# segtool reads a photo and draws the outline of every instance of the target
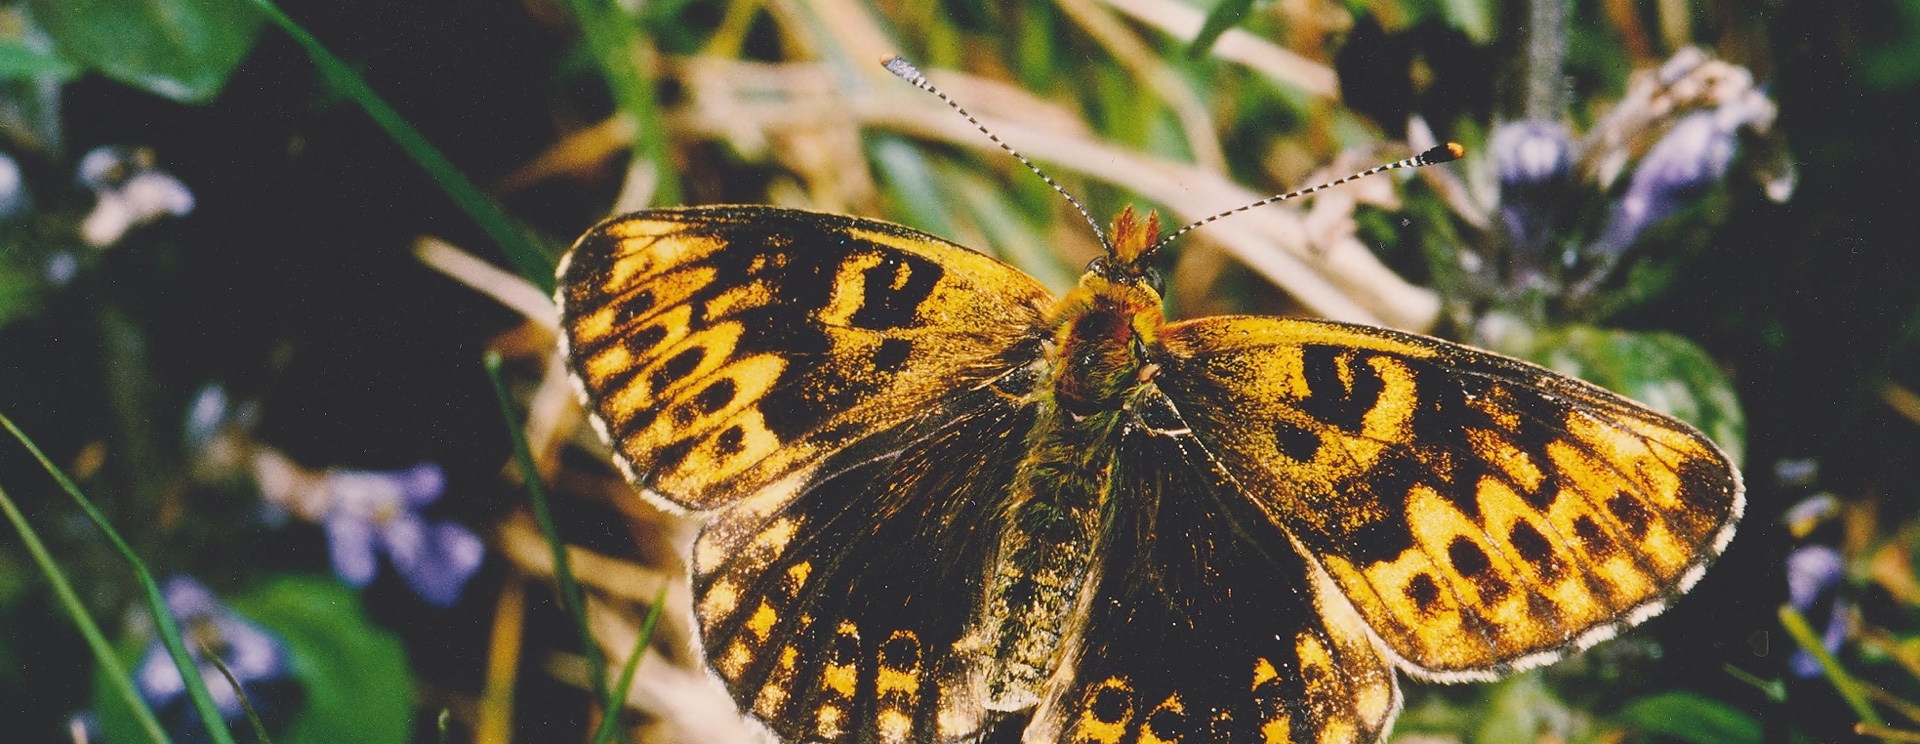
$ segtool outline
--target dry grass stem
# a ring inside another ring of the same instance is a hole
[[[1205,168],[1223,173],[1229,170],[1225,154],[1217,136],[1215,123],[1204,102],[1149,46],[1108,11],[1091,0],[1055,0],[1055,5],[1107,50],[1112,59],[1153,90],[1174,114],[1181,127],[1195,161]]]
[[[477,290],[516,312],[557,339],[558,329],[558,314],[550,298],[527,281],[440,239],[421,236],[414,244],[414,255],[423,263],[457,281]]]
[[[568,558],[580,585],[611,597],[639,604],[650,602],[664,584],[683,581],[684,577],[592,551],[576,546],[568,546]],[[547,580],[553,577],[552,553],[539,530],[526,513],[518,512],[500,524],[497,545],[512,561],[516,567],[531,576]],[[662,626],[669,621],[663,616]]]
[[[1240,29],[1231,29],[1221,35],[1210,51],[1211,55],[1246,67],[1274,81],[1303,91],[1323,99],[1338,99],[1339,85],[1337,75],[1331,67],[1301,56]],[[1101,0],[1108,5],[1181,41],[1192,41],[1204,23],[1204,12],[1176,0]]]

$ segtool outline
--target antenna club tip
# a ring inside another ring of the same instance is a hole
[[[879,59],[882,66],[895,75],[911,82],[916,82],[924,78],[914,65],[898,54],[888,54]]]
[[[1465,154],[1465,147],[1455,142],[1448,142],[1441,145],[1437,145],[1423,152],[1418,158],[1422,164],[1433,164],[1449,162],[1462,158]]]

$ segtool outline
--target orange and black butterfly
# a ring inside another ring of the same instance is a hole
[[[1523,362],[1441,340],[1374,327],[1258,316],[1165,321],[1152,261],[1159,228],[1126,212],[1113,225],[1107,251],[1063,298],[999,261],[925,233],[878,221],[787,209],[729,206],[651,210],[612,219],[588,231],[560,266],[558,296],[572,372],[622,471],[654,501],[709,515],[690,562],[703,656],[742,709],[786,741],[855,742],[1367,742],[1383,740],[1400,705],[1394,670],[1441,681],[1484,679],[1552,661],[1654,615],[1695,581],[1730,539],[1743,502],[1740,475],[1718,447],[1687,425],[1592,385]]]

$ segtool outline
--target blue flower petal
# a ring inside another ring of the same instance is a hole
[[[1682,118],[1651,148],[1635,169],[1626,192],[1613,206],[1601,236],[1590,251],[1597,255],[1617,255],[1624,252],[1644,230],[1678,211],[1703,190],[1723,179],[1733,159],[1737,144],[1736,128],[1723,125],[1712,111],[1697,111]]]
[[[433,502],[441,496],[445,487],[445,476],[438,464],[424,463],[404,471],[398,471],[394,475],[401,488],[402,500],[407,504],[417,509]]]
[[[1836,585],[1839,581],[1843,572],[1844,560],[1840,553],[1832,547],[1821,545],[1810,545],[1795,550],[1786,558],[1786,577],[1788,585],[1790,604],[1798,611],[1805,612],[1812,607],[1822,592]]]
[[[457,603],[466,584],[477,571],[484,558],[484,544],[469,530],[458,522],[440,521],[429,524],[422,523],[418,532],[411,530],[407,550],[390,552],[397,571],[422,599],[437,606],[446,607]]]
[[[366,521],[336,512],[328,516],[325,523],[331,558],[337,575],[351,586],[364,587],[373,580],[378,567],[373,526]]]

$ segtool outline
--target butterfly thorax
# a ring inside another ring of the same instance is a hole
[[[1113,241],[1107,256],[1093,262],[1074,290],[1048,311],[1047,322],[1052,326],[1052,345],[1049,352],[1052,373],[1051,390],[1058,404],[1078,416],[1118,408],[1132,390],[1140,385],[1151,371],[1144,361],[1145,349],[1151,344],[1165,319],[1156,276],[1151,268],[1152,248],[1158,232],[1158,216],[1150,214],[1144,222],[1137,220],[1130,206],[1113,223]]]
[[[982,693],[990,708],[1014,710],[1034,705],[1078,633],[1070,619],[1084,616],[1082,604],[1090,597],[1103,520],[1111,513],[1113,459],[1126,415],[1124,404],[1152,375],[1144,355],[1164,318],[1157,290],[1143,273],[1134,271],[1151,232],[1131,223],[1130,211],[1115,223],[1120,245],[1136,248],[1130,253],[1120,249],[1092,266],[1076,287],[1046,315],[1053,332],[1046,356],[1047,377],[1038,394],[1039,417],[1026,439],[1026,455],[1018,468],[982,621],[982,650],[1000,662],[985,676]]]

